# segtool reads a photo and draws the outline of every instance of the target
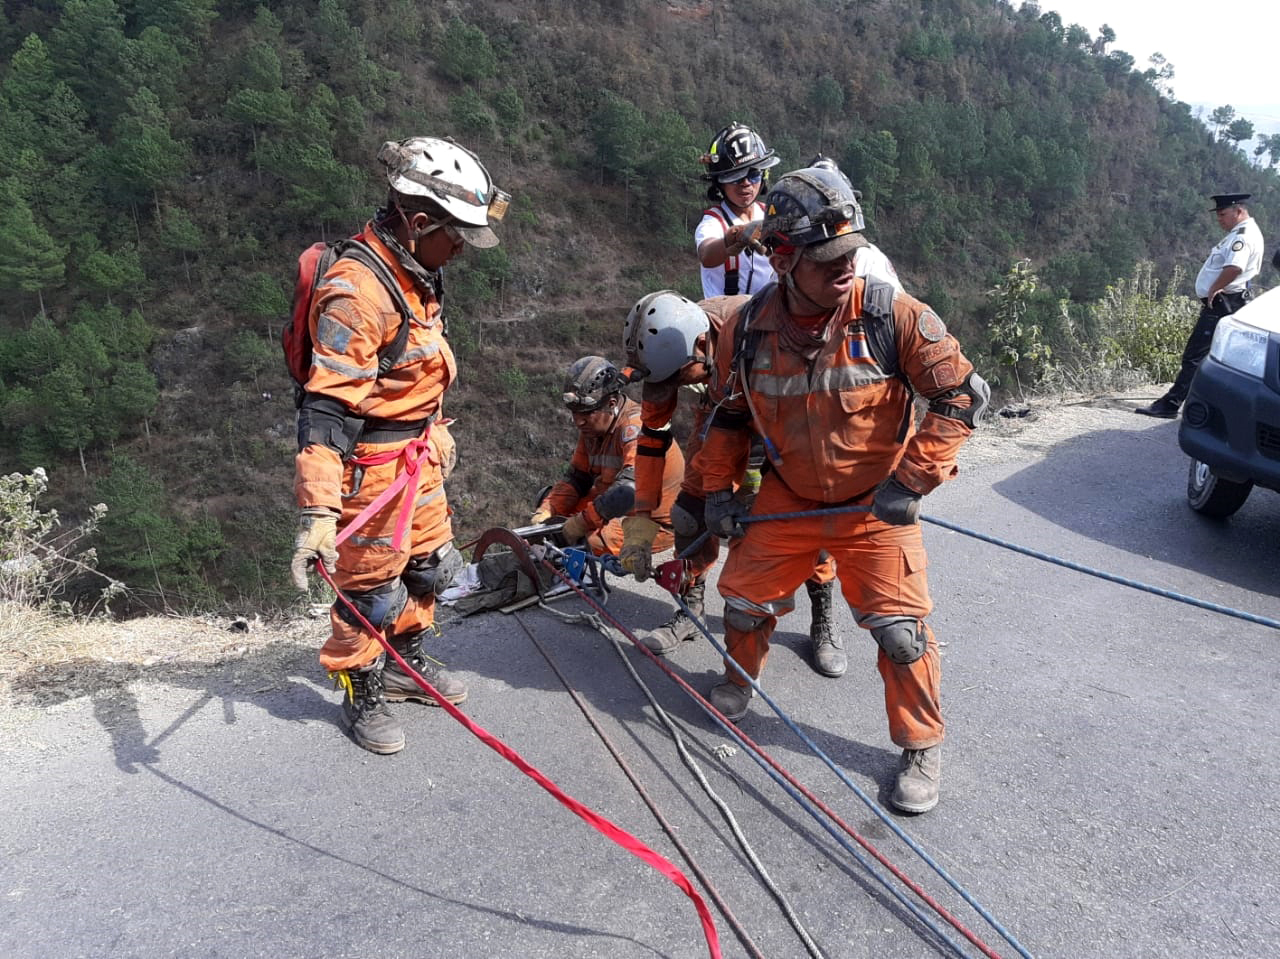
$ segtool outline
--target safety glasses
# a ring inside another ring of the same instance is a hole
[[[432,224],[421,233],[419,238],[424,238],[439,229],[443,229],[451,242],[455,244],[462,243],[464,239],[461,234],[455,227],[452,222],[437,222]]]
[[[753,185],[761,182],[763,177],[763,171],[757,168],[749,168],[745,170],[736,171],[721,177],[719,181],[723,184],[736,183],[745,183]]]

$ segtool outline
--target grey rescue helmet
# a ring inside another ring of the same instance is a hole
[[[646,381],[660,383],[670,378],[696,357],[696,341],[709,330],[709,320],[703,309],[686,297],[672,290],[661,290],[642,297],[630,310],[624,322],[623,338],[627,364]]]
[[[771,252],[781,247],[803,248],[805,257],[820,262],[832,260],[870,244],[861,234],[865,224],[857,192],[844,174],[831,161],[783,174],[764,199],[765,215],[759,238]]]
[[[567,408],[573,413],[591,413],[603,406],[610,396],[619,393],[626,384],[626,380],[614,364],[601,356],[590,355],[579,358],[566,371],[562,399]]]

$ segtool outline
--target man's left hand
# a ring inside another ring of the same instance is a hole
[[[878,520],[893,525],[910,525],[918,523],[922,494],[907,488],[892,475],[877,488],[872,504],[871,512]]]

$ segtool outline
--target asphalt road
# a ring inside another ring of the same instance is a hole
[[[206,957],[696,957],[710,954],[691,901],[670,881],[597,833],[440,710],[401,704],[410,745],[392,758],[357,749],[335,725],[338,697],[319,673],[310,648],[264,651],[213,671],[181,670],[57,706],[0,748],[6,771],[0,790],[0,955],[14,959]],[[1280,632],[1041,562],[930,524],[925,529],[948,724],[941,805],[923,817],[889,816],[1035,957],[1274,956],[1279,935]],[[531,638],[539,641],[763,956],[809,955],[607,637],[536,609],[451,623],[434,649],[470,682],[465,711],[575,796],[693,874]],[[926,500],[926,514],[1131,579],[1280,620],[1275,548],[1280,539],[1280,496],[1259,491],[1230,522],[1205,522],[1184,506],[1186,461],[1176,448],[1176,423],[1145,420],[1122,410],[1099,410],[1095,428],[1047,450],[979,462]],[[681,731],[688,749],[819,950],[827,957],[925,957],[957,954],[885,888],[904,889],[879,865],[880,882],[772,780],[671,681],[635,649],[624,654]],[[806,600],[782,622],[765,678],[767,692],[871,801],[885,803],[894,772],[872,642],[839,611],[854,656],[844,679],[823,679],[808,666]],[[757,698],[742,728],[885,857],[1003,957],[1018,954]],[[634,628],[662,621],[671,604],[653,584],[618,583],[607,609]],[[719,671],[717,654],[701,640],[671,658],[677,672],[704,692]],[[711,907],[724,956],[752,955],[715,905]],[[927,907],[916,907],[968,956],[982,953]],[[583,608],[572,598],[554,604],[566,613]],[[719,637],[719,597],[709,621]]]

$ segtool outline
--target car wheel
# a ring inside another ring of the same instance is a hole
[[[1187,489],[1188,503],[1193,510],[1213,518],[1222,519],[1230,516],[1240,509],[1248,497],[1254,485],[1251,481],[1237,482],[1224,479],[1214,474],[1205,463],[1193,459],[1190,466]]]

